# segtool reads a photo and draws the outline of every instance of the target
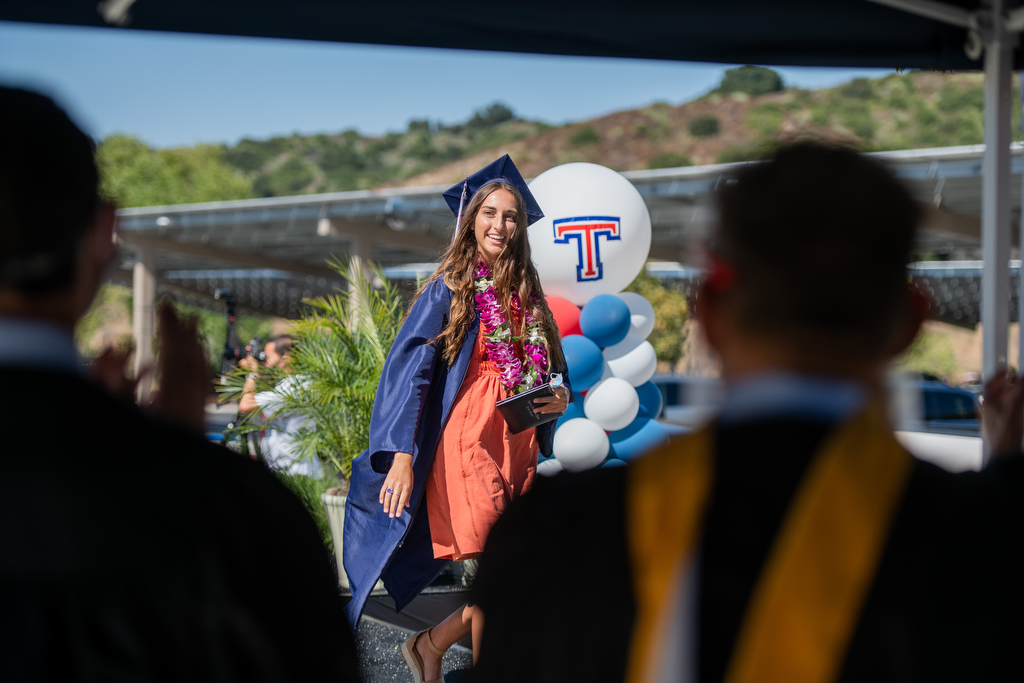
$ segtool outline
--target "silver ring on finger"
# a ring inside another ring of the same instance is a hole
[[[393,493],[392,487],[391,489],[390,487],[386,489],[386,493],[390,494]]]

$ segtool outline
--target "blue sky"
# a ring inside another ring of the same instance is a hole
[[[351,127],[367,135],[403,129],[412,117],[451,122],[465,120],[474,110],[500,99],[522,116],[559,124],[662,101],[679,104],[715,87],[728,65],[566,57],[158,33],[107,29],[57,27],[0,22],[0,83],[33,88],[55,97],[96,138],[120,131],[133,134],[160,148],[203,142],[234,142],[244,137],[264,138],[287,133],[337,132]],[[812,89],[844,82],[858,75],[879,76],[891,71],[815,68],[779,68],[786,83]]]

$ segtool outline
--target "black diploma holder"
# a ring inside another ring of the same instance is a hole
[[[534,399],[556,395],[550,383],[546,383],[537,386],[527,391],[497,402],[496,406],[513,434],[553,421],[564,415],[564,412],[554,413],[535,413]],[[563,385],[557,383],[556,388]]]

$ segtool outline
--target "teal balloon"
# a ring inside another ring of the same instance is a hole
[[[599,467],[606,468],[623,467],[627,465],[625,461],[615,458],[609,458]]]
[[[669,439],[668,434],[664,427],[655,420],[648,417],[638,416],[632,423],[623,429],[609,434],[610,448],[609,457],[613,456],[619,459],[628,461],[667,443]]]
[[[636,388],[637,393],[640,401],[640,415],[655,419],[660,416],[663,406],[663,397],[659,388],[651,381],[649,381]]]
[[[581,335],[568,335],[562,339],[562,347],[568,369],[569,378],[573,391],[580,392],[588,390],[601,379],[604,371],[604,358],[598,345],[593,341]]]
[[[572,419],[585,417],[583,408],[584,398],[579,392],[574,392],[574,402],[570,403],[564,412],[563,416],[558,419],[556,429],[564,423]]]
[[[585,304],[580,315],[579,324],[584,335],[603,348],[615,345],[624,340],[630,329],[631,317],[628,305],[620,298],[613,294],[603,294],[595,297]]]

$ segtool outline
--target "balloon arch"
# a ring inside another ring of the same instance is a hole
[[[538,472],[549,475],[562,470],[579,471],[599,466],[622,466],[629,460],[668,441],[668,433],[657,420],[662,408],[662,394],[651,380],[657,365],[656,351],[647,340],[655,323],[653,307],[642,295],[620,291],[632,282],[645,266],[651,243],[651,220],[645,204],[636,188],[620,174],[596,164],[572,163],[550,169],[532,181],[530,188],[547,215],[529,228],[531,250],[551,310],[560,332],[575,400],[559,420],[554,437],[554,457],[540,461]]]

